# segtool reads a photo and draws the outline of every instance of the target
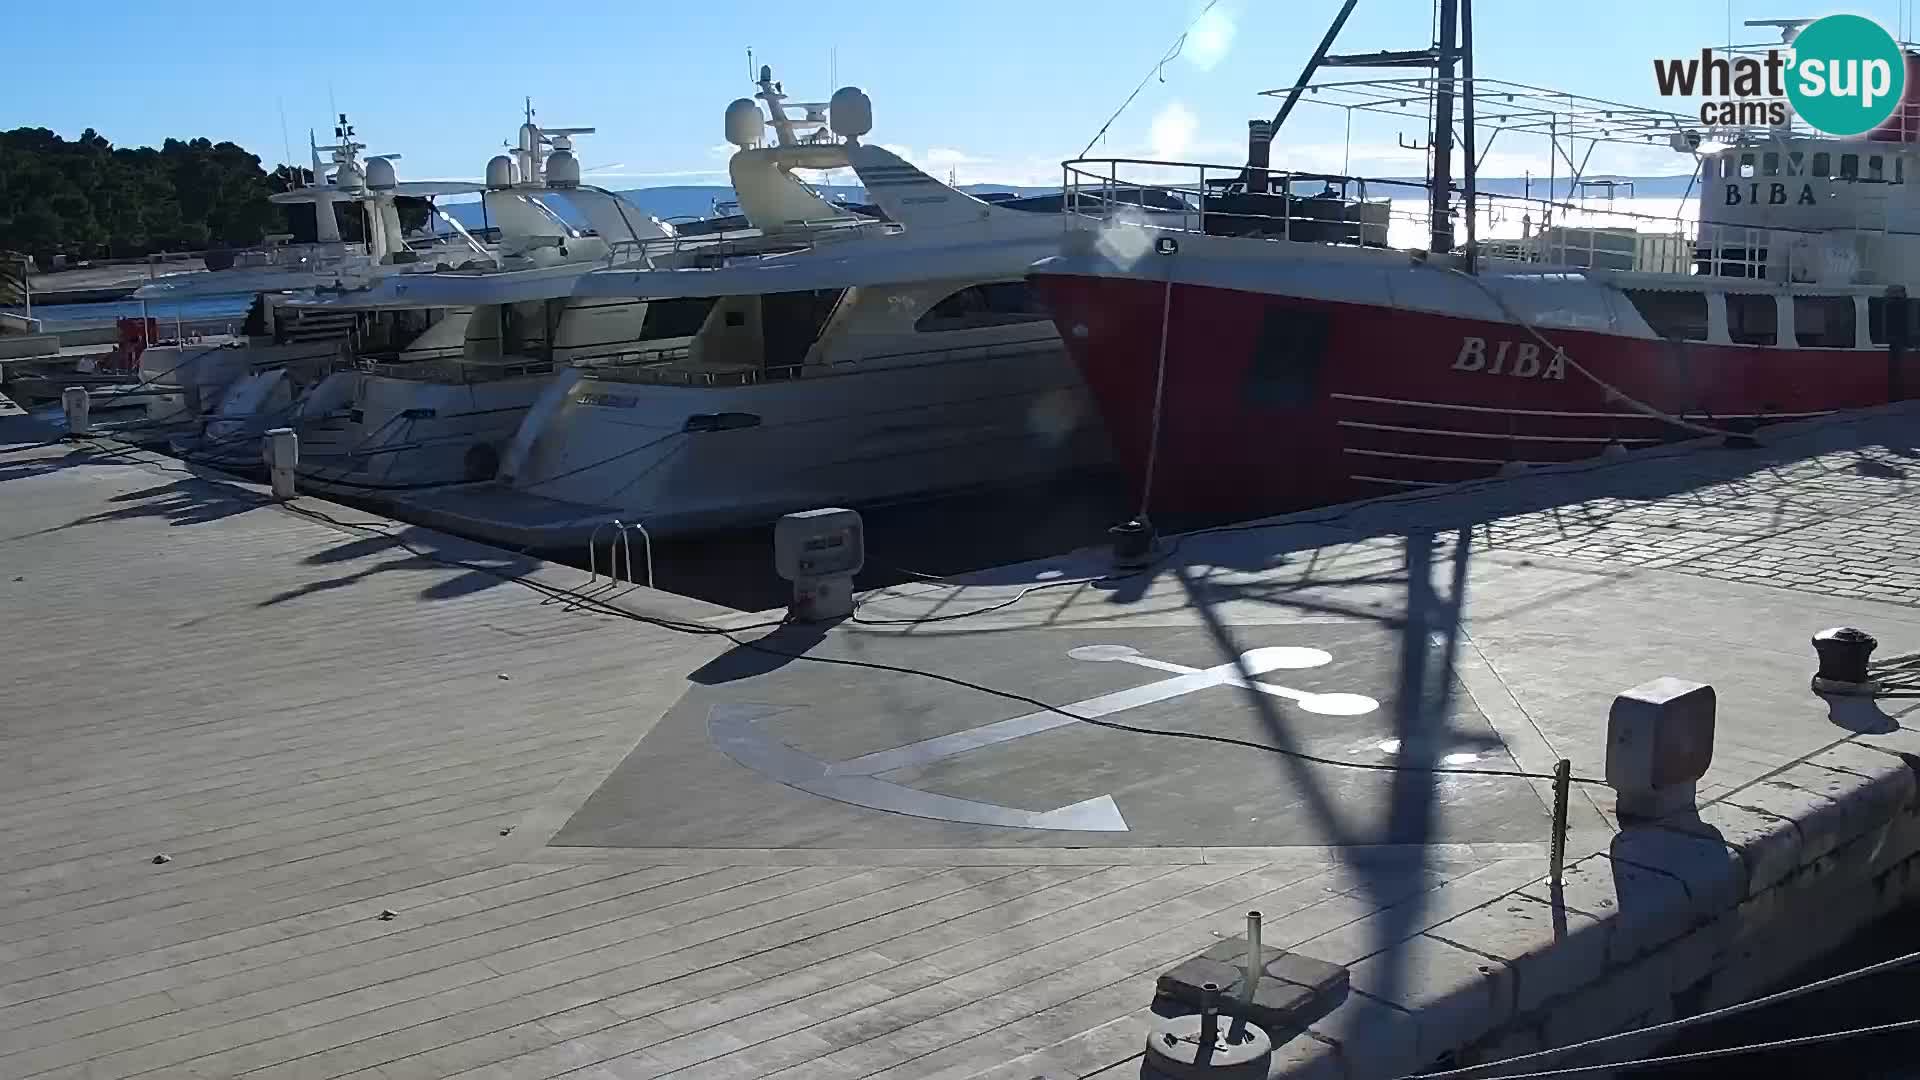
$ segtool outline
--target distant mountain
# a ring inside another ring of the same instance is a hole
[[[619,195],[646,213],[663,220],[709,217],[714,213],[716,204],[731,201],[735,195],[730,185],[671,185],[618,191]],[[1628,198],[1630,185],[1632,198],[1681,198],[1694,188],[1693,176],[1626,176],[1605,174],[1588,177],[1588,197],[1605,197],[1604,183],[1613,182],[1615,199]],[[1476,186],[1481,193],[1514,196],[1530,194],[1535,198],[1545,199],[1549,190],[1546,178],[1480,178]],[[961,185],[960,190],[977,195],[1008,193],[1018,195],[1039,195],[1057,192],[1059,188],[990,184]],[[482,224],[481,206],[478,201],[442,204],[443,208],[465,226],[474,229]],[[833,185],[816,189],[830,199],[863,204],[867,199],[863,186]],[[1555,198],[1569,198],[1568,181],[1563,176],[1554,183]],[[1386,178],[1413,184],[1424,183],[1419,178]],[[1414,194],[1407,191],[1392,193],[1397,197]]]
[[[646,213],[663,220],[682,218],[703,218],[713,215],[716,203],[732,201],[734,193],[730,185],[673,185],[616,191],[619,195]],[[465,227],[476,228],[482,225],[482,209],[478,200],[459,203],[442,202],[442,207]],[[1050,193],[1058,188],[1024,187],[1015,185],[973,184],[960,186],[960,190],[975,195],[1002,193],[1025,195]],[[830,200],[859,204],[867,201],[864,187],[849,185],[830,185],[815,188]]]

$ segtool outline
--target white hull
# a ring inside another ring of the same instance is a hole
[[[941,359],[730,387],[645,385],[585,376],[546,415],[512,481],[413,499],[439,523],[494,541],[547,548],[583,542],[605,521],[637,522],[657,536],[764,522],[791,510],[892,501],[1070,471],[1108,460],[1107,440],[1085,391],[1056,338],[1049,335],[1023,345],[933,355]]]
[[[326,416],[306,416],[297,427],[300,440],[299,484],[305,489],[381,499],[419,490],[491,478],[501,447],[514,435],[526,411],[552,376],[541,374],[462,384],[442,383],[358,373],[338,373],[331,379],[354,382],[351,404]]]

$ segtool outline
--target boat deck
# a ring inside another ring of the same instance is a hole
[[[1920,647],[1920,516],[1912,501],[1920,414],[1892,409],[1857,421],[1805,425],[1761,450],[1681,450],[1187,538],[1149,574],[1113,579],[1091,553],[870,595],[852,623],[804,628],[646,590],[600,591],[601,608],[554,596],[588,575],[310,499],[275,505],[260,488],[104,443],[62,444],[35,418],[0,414],[0,657],[0,1077],[730,1077],[1032,1080],[1135,1075],[1156,974],[1265,912],[1270,943],[1353,966],[1354,994],[1282,1056],[1341,1076],[1386,1076],[1472,1024],[1431,1025],[1433,939],[1470,944],[1470,924],[1544,875],[1549,787],[1541,779],[1434,773],[1428,767],[1600,774],[1612,695],[1661,674],[1714,682],[1723,719],[1703,798],[1727,801],[1843,744],[1877,738],[1807,693],[1811,631],[1844,622],[1869,627],[1896,653]],[[1609,844],[1611,792],[1577,787],[1573,855]],[[1243,746],[1062,723],[1048,703],[1140,729],[1203,733]],[[1412,770],[1317,765],[1298,755]],[[1493,946],[1459,954],[1498,968]]]

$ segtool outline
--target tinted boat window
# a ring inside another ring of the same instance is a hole
[[[1265,314],[1260,333],[1255,343],[1242,387],[1244,396],[1254,404],[1294,408],[1308,407],[1317,400],[1329,329],[1329,319],[1325,313],[1272,307]]]
[[[971,286],[945,297],[916,322],[916,331],[937,332],[1005,325],[1048,319],[1049,313],[1024,280]]]
[[[1777,313],[1775,297],[1769,294],[1750,294],[1730,293],[1725,296],[1729,337],[1735,344],[1758,345],[1773,345],[1777,343]]]
[[[1859,156],[1855,154],[1845,154],[1840,156],[1840,177],[1845,178],[1857,178],[1859,174]]]
[[[1803,347],[1834,348],[1852,348],[1855,344],[1855,306],[1852,296],[1795,296],[1794,302],[1795,336],[1798,344]]]
[[[1887,302],[1884,297],[1868,297],[1868,328],[1870,341],[1876,345],[1884,345],[1888,343],[1886,312]],[[1920,302],[1910,300],[1906,302],[1908,332],[1905,344],[1912,346],[1920,343],[1920,309]]]
[[[1639,313],[1657,335],[1668,340],[1683,341],[1704,341],[1708,335],[1708,307],[1705,295],[1699,292],[1675,292],[1628,289],[1623,291]]]
[[[1762,157],[1764,176],[1778,176],[1780,171],[1780,155],[1776,152],[1767,152]]]
[[[1831,178],[1831,158],[1828,152],[1820,152],[1813,155],[1811,171],[1814,176],[1822,178]]]
[[[718,298],[679,298],[648,301],[640,338],[647,340],[666,338],[690,337],[699,333]]]

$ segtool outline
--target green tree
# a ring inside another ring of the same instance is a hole
[[[70,141],[43,127],[0,131],[0,248],[16,248],[43,260],[55,254],[132,256],[161,250],[254,245],[267,233],[287,231],[286,214],[266,198],[293,177],[307,178],[304,171],[281,166],[271,179],[256,156],[237,144],[200,139],[166,139],[160,147],[117,148],[92,128]]]
[[[0,306],[19,306],[24,302],[27,270],[25,263],[26,255],[17,251],[0,250]]]

